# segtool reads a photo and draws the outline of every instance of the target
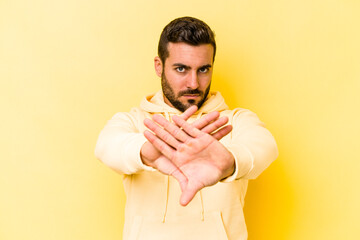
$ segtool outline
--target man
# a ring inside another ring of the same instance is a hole
[[[125,213],[124,239],[247,239],[247,232],[243,214],[244,200],[249,179],[254,179],[274,161],[278,154],[276,144],[272,136],[255,114],[245,109],[229,110],[220,92],[209,92],[216,49],[214,34],[207,24],[190,16],[173,20],[165,27],[161,35],[158,48],[158,56],[154,59],[156,73],[161,78],[162,90],[145,98],[139,108],[134,108],[128,113],[117,113],[107,124],[100,134],[95,151],[96,156],[107,165],[124,175],[124,186],[127,197]]]

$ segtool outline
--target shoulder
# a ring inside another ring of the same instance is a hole
[[[237,108],[233,109],[227,109],[220,112],[221,115],[231,117],[253,117],[257,116],[255,113],[248,109],[242,108]]]
[[[119,119],[128,120],[132,121],[138,118],[145,117],[149,114],[148,113],[144,111],[140,108],[138,107],[134,107],[128,112],[119,112],[115,113],[111,119]]]
[[[131,126],[136,129],[142,128],[144,119],[147,118],[151,117],[149,113],[144,111],[137,107],[133,107],[129,112],[118,112],[112,116],[112,118],[107,122],[107,126],[126,126],[130,127]]]
[[[227,116],[229,119],[229,123],[233,125],[236,124],[247,125],[249,124],[264,125],[264,123],[262,123],[256,113],[255,113],[250,110],[243,108],[234,108],[236,109],[229,110],[225,110],[221,112],[222,117],[223,116]]]

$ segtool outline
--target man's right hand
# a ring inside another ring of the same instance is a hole
[[[151,143],[147,141],[142,147],[140,152],[141,158],[144,164],[152,167],[164,174],[172,176],[178,181],[182,190],[184,190],[187,185],[187,178],[175,164],[154,147]],[[219,140],[225,136],[221,131],[217,132],[217,130],[224,126],[229,120],[225,117],[219,118],[219,112],[212,112],[197,120],[193,123],[191,125],[205,133],[211,134],[215,139]],[[180,117],[186,121],[189,118],[197,111],[197,106],[192,106],[185,111]]]

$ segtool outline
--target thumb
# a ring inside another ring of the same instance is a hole
[[[196,194],[202,187],[196,186],[195,184],[188,182],[188,183],[185,189],[182,193],[180,199],[180,204],[183,206],[185,206],[193,199]]]
[[[188,182],[188,180],[184,174],[178,169],[177,169],[170,174],[170,175],[174,177],[178,182],[180,186],[182,193],[185,190]]]

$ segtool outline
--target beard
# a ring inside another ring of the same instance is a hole
[[[206,88],[205,92],[201,91],[198,89],[189,89],[182,91],[181,91],[176,95],[174,91],[170,85],[163,71],[162,75],[161,80],[162,91],[164,95],[175,108],[182,112],[183,112],[188,108],[193,105],[197,105],[198,109],[202,106],[205,101],[210,89],[210,85]],[[187,94],[198,94],[201,98],[199,102],[196,104],[195,100],[191,99],[187,100],[187,103],[184,103],[179,100],[180,97]]]

